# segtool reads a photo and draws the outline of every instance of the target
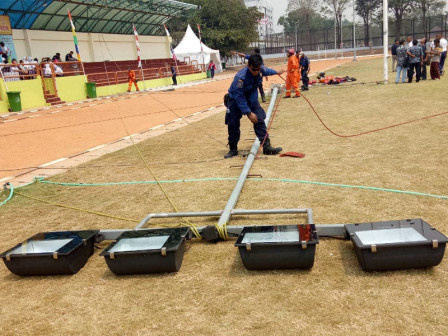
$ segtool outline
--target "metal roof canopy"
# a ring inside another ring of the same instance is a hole
[[[141,35],[164,35],[165,31],[161,26],[170,19],[174,17],[181,18],[190,16],[193,11],[198,9],[197,5],[190,4],[172,0],[80,0],[76,1],[66,0],[1,0],[0,7],[0,15],[8,15],[13,29],[47,30],[54,31],[72,31],[66,9],[70,10],[74,23],[77,32],[87,32],[117,34],[133,34],[132,23],[136,25],[137,32]]]

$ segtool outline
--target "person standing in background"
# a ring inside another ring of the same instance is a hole
[[[396,71],[397,53],[397,49],[399,45],[399,41],[397,38],[394,43],[391,47],[392,63],[392,72],[394,72]]]
[[[132,84],[134,84],[136,91],[140,91],[139,90],[137,83],[136,76],[134,70],[132,70],[129,66],[128,71],[128,88],[127,92],[130,92],[132,87]]]
[[[210,62],[208,66],[208,70],[210,71],[210,75],[212,79],[214,78],[214,74],[215,72],[216,66],[213,61],[214,60],[210,60]]]

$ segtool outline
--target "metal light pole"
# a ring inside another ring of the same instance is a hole
[[[297,30],[297,22],[294,22],[295,26],[295,51],[297,51],[298,45]]]
[[[353,40],[354,56],[353,60],[356,61],[357,61],[356,50],[356,42],[355,25],[355,0],[353,0]]]
[[[384,74],[384,83],[387,84],[388,82],[388,58],[387,60],[388,54],[388,0],[383,0],[383,46]]]

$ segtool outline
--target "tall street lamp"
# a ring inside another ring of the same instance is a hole
[[[357,60],[356,51],[356,42],[355,25],[355,0],[353,0],[353,39],[354,55],[354,59],[352,60],[356,61]]]
[[[298,49],[298,44],[297,29],[297,22],[294,22],[295,26],[295,51],[299,50]]]

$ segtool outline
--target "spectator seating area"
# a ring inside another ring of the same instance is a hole
[[[166,59],[152,59],[142,60],[142,69],[138,69],[138,64],[136,60],[118,61],[88,62],[83,63],[85,73],[87,76],[89,82],[95,82],[97,86],[113,85],[115,84],[126,83],[128,80],[128,69],[130,68],[134,70],[138,81],[155,79],[167,77],[171,77],[171,72],[170,67],[177,64],[170,58]],[[184,62],[177,61],[178,75],[192,74],[201,72],[200,68],[194,65],[189,65]]]

